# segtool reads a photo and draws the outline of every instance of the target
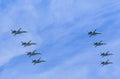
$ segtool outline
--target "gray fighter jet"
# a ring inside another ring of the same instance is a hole
[[[96,32],[96,29],[93,31],[88,32],[89,37],[94,36],[98,34],[102,34],[103,33]]]
[[[27,46],[36,45],[36,43],[32,43],[31,41],[27,42],[21,42],[22,44],[22,46],[26,47]]]
[[[108,52],[111,52],[109,51],[105,52],[104,52],[99,55],[103,57],[109,56],[114,54]]]
[[[46,61],[41,59],[40,57],[39,59],[35,60],[37,59],[32,60],[32,62],[34,65],[39,63],[46,62]]]
[[[95,47],[103,45],[105,45],[107,44],[102,41],[99,42],[95,42],[94,45]]]
[[[11,30],[11,31],[14,36],[18,34],[27,33],[27,31],[22,31],[20,27],[18,30]]]
[[[27,52],[27,54],[29,57],[34,56],[42,53],[36,52],[36,50],[35,50],[31,52]]]
[[[114,64],[108,60],[104,61],[102,61],[101,64],[102,66],[110,64]]]

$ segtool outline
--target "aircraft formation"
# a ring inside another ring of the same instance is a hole
[[[17,30],[11,30],[11,34],[13,34],[13,36],[20,35],[18,34],[28,33],[28,32],[23,30],[20,28]],[[38,44],[31,41],[25,42],[21,41],[21,46],[26,47],[36,45]],[[30,57],[42,54],[39,52],[36,51],[38,50],[35,50],[27,52],[27,54],[26,55]],[[107,45],[107,43],[105,43],[102,39],[101,41],[95,42],[93,44],[94,47],[99,47],[100,46]],[[96,28],[94,31],[92,31],[88,32],[88,36],[91,37],[101,34],[103,33],[97,32]],[[100,55],[103,59],[104,56],[104,58],[110,56],[114,54],[110,53],[110,51],[106,51],[108,52],[104,52],[100,53]],[[34,65],[39,63],[46,62],[45,60],[41,59],[41,57],[37,59],[33,59],[32,62]],[[106,65],[113,64],[111,61],[110,62],[108,58],[107,60],[103,61],[102,61],[99,63],[103,66]]]
[[[23,30],[20,28],[17,30],[11,30],[11,34],[13,34],[13,36],[20,35],[18,34],[28,33],[28,32]],[[31,41],[25,42],[21,41],[21,46],[26,47],[36,45],[38,44]],[[38,50],[33,50],[33,51],[26,52],[28,53],[26,55],[30,57],[42,54],[42,53],[36,51]],[[41,59],[41,57],[37,59],[33,59],[32,62],[34,65],[39,63],[46,62],[45,60]]]
[[[106,45],[108,45],[104,42],[103,41],[102,39],[101,41],[95,42],[92,44],[96,47]],[[93,31],[88,32],[88,36],[91,37],[101,34],[103,33],[101,33],[96,31],[96,29]],[[103,59],[103,57],[107,57],[112,55],[114,54],[110,53],[110,51],[108,51],[100,53],[100,55]],[[111,64],[113,64],[113,62],[109,61],[109,59],[108,59],[104,61],[102,61],[99,63],[103,66]]]

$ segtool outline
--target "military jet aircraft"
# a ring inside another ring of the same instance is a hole
[[[94,45],[95,47],[103,45],[105,45],[107,44],[102,41],[99,42],[95,42]]]
[[[97,35],[97,34],[101,34],[102,33],[96,32],[96,29],[93,31],[88,32],[89,37]]]
[[[22,31],[20,27],[18,30],[11,30],[13,35],[14,35],[14,36],[18,34],[27,33],[27,31]]]
[[[99,55],[103,57],[109,56],[114,54],[108,52],[111,52],[109,51],[105,52],[104,52]]]
[[[102,66],[110,64],[114,64],[108,60],[104,61],[102,61],[101,64]]]
[[[22,44],[22,46],[26,47],[27,46],[36,45],[36,43],[32,43],[31,41],[27,42],[21,42]]]
[[[27,54],[29,57],[40,54],[42,53],[36,52],[36,50],[35,50],[31,52],[27,52]]]
[[[41,58],[37,59],[36,61],[36,59],[32,60],[32,63],[34,63],[34,65],[38,63],[47,62],[45,60],[41,60]]]

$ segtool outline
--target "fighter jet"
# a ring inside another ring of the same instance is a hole
[[[22,44],[22,46],[26,47],[27,46],[36,45],[36,43],[32,43],[31,41],[27,42],[21,42]]]
[[[108,60],[104,61],[102,61],[101,64],[102,66],[110,64],[114,64]]]
[[[42,53],[36,52],[36,50],[35,50],[31,52],[27,52],[27,54],[29,57],[40,54]]]
[[[11,30],[11,31],[14,36],[18,34],[27,33],[27,31],[22,31],[20,27],[18,30]]]
[[[101,34],[102,33],[96,32],[96,29],[93,31],[88,32],[89,37],[97,35],[97,34]]]
[[[45,60],[41,60],[41,58],[37,59],[36,61],[36,59],[32,60],[32,62],[34,65],[38,63],[47,62]]]
[[[103,57],[109,56],[114,54],[108,52],[111,52],[109,51],[105,52],[104,52],[99,55]]]
[[[95,47],[103,45],[105,45],[107,44],[102,41],[99,42],[95,42],[94,45]]]

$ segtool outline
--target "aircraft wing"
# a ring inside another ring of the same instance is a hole
[[[18,33],[21,29],[20,27],[18,30]]]

